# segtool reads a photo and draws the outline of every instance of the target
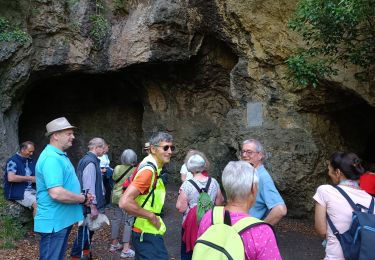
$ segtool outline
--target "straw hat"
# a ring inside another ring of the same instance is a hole
[[[150,143],[148,142],[147,141],[144,145],[144,148],[142,149],[147,150],[150,148]]]
[[[76,127],[71,125],[65,117],[61,117],[56,119],[55,119],[50,122],[46,125],[46,131],[45,136],[48,136],[55,132],[68,129],[76,128]]]

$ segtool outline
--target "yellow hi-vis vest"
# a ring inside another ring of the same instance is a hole
[[[161,217],[159,216],[163,207],[165,199],[166,192],[164,184],[160,176],[161,168],[157,170],[157,174],[158,178],[154,192],[154,195],[150,195],[146,203],[143,207],[146,210],[155,213],[159,219],[161,225],[159,229],[158,229],[147,219],[141,217],[137,217],[134,224],[134,227],[141,230],[143,234],[144,233],[148,233],[162,235],[166,232],[166,227]],[[153,172],[151,184],[150,188],[147,194],[139,195],[135,200],[139,206],[142,206],[147,197],[152,190],[155,178],[154,170],[149,166],[144,167],[147,168],[152,169]]]

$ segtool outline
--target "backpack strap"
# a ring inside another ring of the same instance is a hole
[[[361,208],[356,205],[343,189],[337,185],[333,186],[341,193],[348,202],[352,208],[353,210],[357,211],[361,211]]]
[[[224,206],[216,206],[212,209],[211,220],[212,225],[219,224],[225,223],[224,222]]]
[[[131,166],[125,171],[124,172],[117,180],[115,180],[113,181],[117,184],[130,170],[134,168],[135,167]]]
[[[152,196],[151,208],[154,204],[154,200],[155,194],[154,196],[154,191],[156,188],[158,176],[157,167],[151,162],[147,161],[146,164],[142,165],[139,165],[139,167],[136,174],[137,175],[140,169],[145,168],[143,167],[148,166],[152,167],[155,172],[154,177],[154,182],[151,189],[143,203],[142,202],[141,208],[143,208],[146,204],[150,197]],[[137,217],[134,217],[133,224],[133,226],[135,222]],[[153,213],[157,216],[160,216],[160,213]],[[137,176],[134,176],[133,179],[134,181],[134,178]]]
[[[341,245],[341,239],[339,231],[337,229],[330,218],[328,214],[326,214],[326,217],[329,225],[333,233],[336,237],[340,243]]]
[[[373,214],[374,214],[375,201],[373,196],[368,210],[368,213]]]
[[[201,188],[191,179],[188,180],[196,189],[199,193],[203,192],[203,191],[207,193],[210,185],[211,183],[211,177],[209,177],[206,185],[205,188]]]
[[[196,189],[200,194],[201,192],[201,188],[191,179],[189,179],[188,182],[190,182]]]
[[[236,222],[232,227],[241,235],[242,233],[243,232],[249,228],[260,224],[266,224],[265,222],[256,218],[252,217],[245,217]]]
[[[211,177],[208,177],[208,180],[205,189],[204,187],[204,192],[208,193],[208,190],[210,186],[211,182]]]
[[[154,203],[154,199],[155,195],[154,196],[154,191],[156,188],[158,178],[158,174],[156,166],[152,163],[148,161],[147,160],[146,164],[141,167],[142,168],[146,166],[151,166],[153,169],[155,173],[154,175],[153,173],[154,181],[151,190],[145,200],[142,204],[141,207],[143,208],[144,206],[147,202],[151,195],[152,197],[151,207],[153,207]]]

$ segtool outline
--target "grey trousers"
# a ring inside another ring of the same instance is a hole
[[[112,204],[113,206],[112,210],[111,225],[111,238],[112,240],[117,239],[121,241],[119,238],[119,234],[121,225],[123,225],[124,228],[122,238],[122,242],[127,243],[125,242],[130,242],[133,222],[134,221],[134,217],[130,215],[121,209],[119,207],[117,204]]]

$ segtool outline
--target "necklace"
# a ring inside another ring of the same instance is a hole
[[[339,185],[343,185],[349,187],[357,189],[360,189],[358,181],[346,179],[347,180],[341,180],[339,184]]]

